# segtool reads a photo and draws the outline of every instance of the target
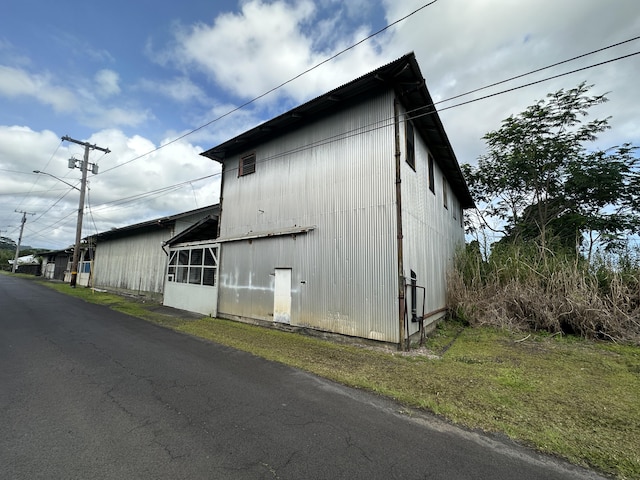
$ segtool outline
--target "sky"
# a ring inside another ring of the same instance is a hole
[[[443,123],[459,162],[473,164],[485,151],[483,135],[500,127],[501,120],[520,112],[550,92],[572,88],[583,82],[593,85],[592,94],[606,93],[610,101],[593,110],[594,118],[610,117],[610,129],[599,137],[593,147],[607,148],[627,141],[640,146],[640,54],[640,39],[449,101],[449,98],[640,36],[640,2],[632,0],[438,0],[427,7],[428,0],[187,0],[177,3],[164,0],[90,1],[4,0],[0,21],[0,234],[18,241],[22,212],[27,212],[22,245],[60,250],[74,244],[79,193],[69,185],[79,185],[81,170],[68,168],[69,158],[82,159],[84,146],[60,139],[65,136],[110,150],[108,154],[96,149],[90,152],[89,162],[98,165],[98,175],[89,174],[82,236],[215,204],[219,198],[220,166],[199,154],[257,125],[410,52],[414,52]],[[544,79],[628,55],[632,56],[552,79]],[[344,53],[305,74],[300,74],[346,49]],[[505,93],[499,92],[537,81],[541,82]]]

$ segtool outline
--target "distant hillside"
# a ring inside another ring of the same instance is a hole
[[[16,242],[9,238],[0,236],[0,249],[11,249],[15,250],[16,246]]]
[[[10,250],[15,251],[16,247],[16,243],[12,240],[5,237],[0,237],[0,250]],[[44,249],[37,249],[28,245],[21,245],[20,250],[22,252],[26,250],[36,250],[39,252],[48,250]]]

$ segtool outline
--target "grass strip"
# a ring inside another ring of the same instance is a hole
[[[493,328],[467,328],[444,322],[428,339],[428,349],[439,356],[405,356],[394,352],[343,344],[297,334],[219,319],[172,316],[154,310],[156,304],[64,285],[42,282],[57,290],[189,334],[252,353],[270,360],[293,366],[349,386],[365,389],[393,398],[407,406],[429,410],[465,427],[503,433],[515,440],[544,452],[562,457],[578,465],[590,467],[621,478],[640,478],[640,348],[568,337],[533,334],[528,337]]]

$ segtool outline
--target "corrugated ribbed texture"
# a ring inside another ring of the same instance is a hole
[[[238,178],[232,162],[228,162],[224,185],[221,237],[232,237],[255,231],[276,231],[295,226],[316,226],[314,230],[305,234],[223,244],[220,274],[219,314],[273,320],[274,268],[292,268],[292,301],[291,324],[344,334],[392,342],[397,342],[397,290],[394,171],[393,98],[390,93],[279,139],[256,148],[256,173]],[[352,132],[340,138],[333,138],[345,132]]]
[[[174,227],[152,232],[133,234],[123,238],[108,240],[101,240],[96,247],[96,255],[92,274],[94,286],[108,288],[137,293],[153,293],[162,294],[164,285],[164,278],[166,274],[167,257],[162,248],[162,243],[204,217],[204,213],[198,213],[181,219],[175,223]]]
[[[418,285],[426,288],[424,312],[428,313],[446,307],[446,278],[447,270],[452,267],[455,249],[464,243],[464,231],[459,221],[460,207],[458,201],[447,184],[448,209],[444,207],[443,188],[443,175],[436,162],[434,166],[435,194],[429,190],[427,148],[422,138],[416,136],[415,172],[405,161],[404,142],[400,142],[403,150],[402,175],[402,191],[403,247],[403,257],[404,275],[409,285],[411,281],[410,274],[412,270],[416,273]],[[420,316],[423,311],[423,291],[417,289],[417,311]],[[409,335],[418,331],[418,323],[409,323]],[[408,287],[407,304],[411,308],[411,289]],[[405,125],[403,121],[400,130],[404,140]],[[435,316],[428,320],[434,321],[439,317]]]

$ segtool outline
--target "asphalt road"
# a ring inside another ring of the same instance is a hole
[[[0,274],[0,479],[437,479],[549,479],[600,478],[592,473],[540,455],[502,440],[459,429],[428,415],[407,411],[394,402],[353,389],[239,351],[177,333],[116,312],[71,298],[28,280]]]

